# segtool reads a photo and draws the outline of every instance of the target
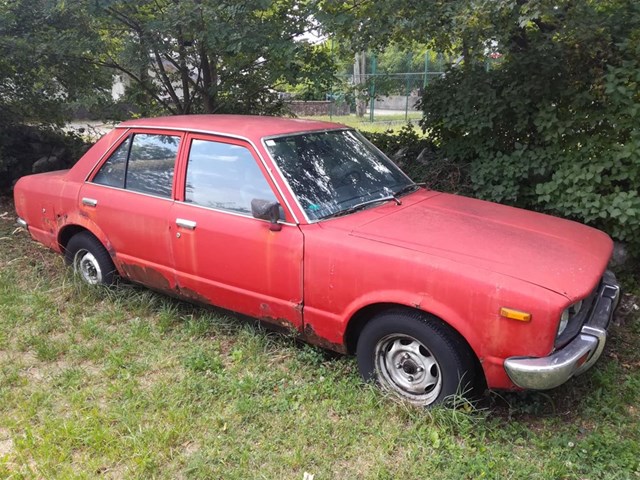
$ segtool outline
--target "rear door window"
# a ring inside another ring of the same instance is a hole
[[[180,136],[157,134],[134,134],[126,139],[113,153],[100,169],[92,181],[96,183],[111,186],[167,198],[171,198],[175,164],[180,142]]]

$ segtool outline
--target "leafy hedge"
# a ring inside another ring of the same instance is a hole
[[[381,133],[364,131],[360,132],[397,164],[416,182],[424,183],[430,188],[436,190],[459,193],[470,193],[471,189],[467,165],[461,164],[439,154],[439,150],[432,140],[424,135],[419,134],[412,124],[407,124],[397,131],[389,130]]]
[[[16,180],[22,176],[32,173],[68,168],[74,164],[90,146],[83,139],[78,136],[49,128],[20,125],[5,125],[0,131],[0,195],[9,194]]]
[[[450,69],[443,78],[431,83],[426,90],[422,103],[424,114],[421,125],[440,148],[439,155],[457,164],[467,165],[474,195],[486,199],[551,213],[583,222],[604,230],[616,239],[628,242],[636,254],[640,252],[640,91],[640,3],[621,2],[578,2],[562,9],[551,8],[536,18],[542,27],[534,25],[518,31],[518,46],[505,43],[503,59],[491,69],[475,64]]]

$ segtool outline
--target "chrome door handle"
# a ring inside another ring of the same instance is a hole
[[[196,222],[194,221],[178,218],[177,217],[176,222],[177,226],[190,230],[194,230],[196,227]]]
[[[88,206],[92,207],[96,207],[98,203],[99,202],[95,199],[90,198],[86,197],[83,197],[82,200],[82,204]]]

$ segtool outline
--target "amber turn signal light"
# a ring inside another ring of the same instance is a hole
[[[526,312],[519,311],[511,308],[502,307],[500,310],[500,315],[503,317],[520,321],[527,322],[531,321],[531,314]]]

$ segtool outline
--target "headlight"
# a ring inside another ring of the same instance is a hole
[[[581,311],[584,305],[583,299],[571,305],[564,310],[561,315],[557,334],[557,338],[561,336],[566,329],[569,324]]]
[[[561,316],[557,336],[560,336],[564,331],[569,323],[570,313],[569,311],[571,307],[569,307],[563,311]]]
[[[580,300],[569,307],[571,315],[577,315],[580,311],[583,305],[583,301],[581,300]]]

